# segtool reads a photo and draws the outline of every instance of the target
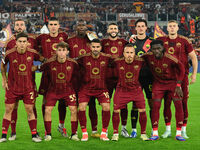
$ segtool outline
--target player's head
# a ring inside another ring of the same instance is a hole
[[[115,23],[110,23],[108,26],[107,31],[108,35],[112,38],[113,38],[117,37],[119,32],[118,25]]]
[[[17,49],[21,50],[25,50],[27,47],[29,43],[28,42],[28,35],[26,33],[22,32],[21,32],[17,34],[16,37],[16,45]]]
[[[48,21],[48,26],[49,32],[53,34],[58,33],[60,27],[59,20],[55,17],[51,17]]]
[[[124,49],[123,54],[124,57],[126,62],[129,63],[130,63],[134,60],[135,54],[135,49],[133,45],[129,43],[130,44],[125,45]]]
[[[77,29],[77,34],[80,36],[85,36],[87,29],[86,22],[83,20],[79,20],[78,22],[77,20],[76,31]]]
[[[59,59],[62,60],[66,58],[66,57],[69,53],[69,45],[68,44],[64,42],[59,42],[61,43],[58,43],[56,47],[57,47],[56,53]]]
[[[170,20],[167,25],[167,30],[170,36],[171,35],[176,35],[179,29],[177,21],[173,20]]]
[[[14,29],[16,33],[24,32],[26,30],[25,21],[21,19],[18,19],[14,21]]]
[[[92,53],[94,56],[98,56],[102,49],[101,41],[98,39],[93,39],[90,44],[90,48]]]
[[[158,59],[162,58],[163,55],[165,51],[164,46],[164,45],[163,41],[159,40],[154,40],[150,43],[151,49],[151,50],[156,58]]]
[[[138,19],[135,23],[135,27],[137,34],[141,35],[146,34],[147,26],[147,21],[143,19]]]

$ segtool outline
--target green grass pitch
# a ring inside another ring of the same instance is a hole
[[[172,137],[167,139],[161,139],[157,141],[144,141],[140,140],[140,133],[136,139],[127,138],[120,137],[118,142],[109,141],[107,142],[100,141],[99,139],[92,138],[89,136],[89,142],[76,142],[63,137],[58,133],[57,128],[59,120],[58,121],[58,116],[57,105],[54,109],[52,115],[52,134],[53,140],[49,142],[42,141],[41,143],[33,143],[31,140],[31,135],[30,130],[28,125],[26,113],[22,101],[20,101],[18,111],[17,133],[17,137],[16,141],[8,141],[4,143],[0,143],[0,150],[25,149],[25,150],[40,149],[40,150],[45,149],[52,150],[61,149],[74,150],[78,149],[82,149],[105,150],[125,150],[132,149],[145,150],[156,149],[167,150],[165,149],[174,150],[187,150],[185,149],[195,150],[200,149],[200,102],[199,103],[200,97],[199,91],[200,87],[200,74],[198,74],[196,83],[189,87],[190,91],[189,106],[189,118],[187,132],[190,138],[185,142],[175,141],[175,127],[174,106],[172,105],[173,114],[172,125]],[[42,96],[38,96],[36,105],[38,114],[38,131],[43,138],[44,136],[44,125],[42,117],[41,107],[42,103]],[[0,129],[1,128],[3,116],[5,109],[4,102],[4,98],[5,92],[0,85]],[[163,115],[162,114],[163,109],[162,107],[160,113],[159,132],[160,136],[165,130]],[[71,131],[70,122],[70,113],[67,108],[67,117],[65,122],[68,134],[69,135]],[[101,108],[97,102],[98,117],[98,127],[99,133],[101,130]],[[148,110],[149,112],[149,108],[147,106],[147,115],[148,119],[147,126],[147,133],[150,137],[151,131],[151,127]],[[131,131],[130,112],[131,105],[129,105],[129,115],[128,117],[127,128],[130,134]],[[110,139],[112,135],[112,121],[110,121],[109,130],[108,128],[109,135]],[[91,134],[91,127],[90,122],[88,117],[87,125],[89,134]],[[37,85],[39,85],[41,74],[37,73],[36,77],[37,81]],[[79,125],[78,132],[81,138],[81,131]],[[139,133],[140,129],[139,122],[137,128]],[[10,130],[9,128],[8,137],[10,136]],[[112,111],[112,102],[111,104],[111,113]],[[1,76],[0,78],[0,83],[1,85]]]

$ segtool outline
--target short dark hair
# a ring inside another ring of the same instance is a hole
[[[135,28],[139,22],[144,22],[147,27],[147,21],[144,19],[138,19],[135,23]]]
[[[61,41],[63,42],[58,43],[56,47],[57,48],[62,47],[60,48],[65,48],[69,49],[69,45],[65,42]]]
[[[156,44],[160,44],[160,45],[164,46],[164,42],[161,40],[153,40],[150,44],[151,47]]]
[[[21,32],[16,35],[16,40],[17,40],[22,37],[23,37],[27,38],[28,41],[28,35],[29,34],[23,33],[25,32]]]
[[[94,39],[89,43],[100,43],[100,45],[102,45],[100,40],[98,39]]]
[[[125,45],[124,48],[125,49],[127,47],[133,47],[135,49],[133,44],[129,43]]]
[[[26,24],[25,20],[24,20],[20,18],[15,20],[14,21],[14,26],[17,21],[22,21]]]
[[[85,24],[86,26],[86,21],[85,21],[82,19],[78,20],[76,23],[77,25],[81,22]]]
[[[59,19],[55,17],[51,17],[47,20],[50,21],[58,21],[59,23]]]
[[[113,22],[109,24],[108,27],[112,25],[118,26],[118,24],[117,24]]]

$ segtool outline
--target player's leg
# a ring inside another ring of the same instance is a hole
[[[182,129],[182,136],[187,139],[189,138],[187,135],[186,128],[188,120],[188,102],[189,92],[188,88],[189,84],[188,79],[188,75],[185,75],[184,79],[182,83],[183,97],[182,103],[183,105],[183,109],[184,117]]]
[[[161,99],[154,99],[152,113],[151,111],[152,115],[151,113],[152,118],[151,119],[153,131],[152,136],[151,136],[150,140],[157,140],[159,139],[158,130],[159,117],[159,113],[161,105]]]
[[[86,108],[88,104],[88,102],[82,102],[80,103],[79,104],[79,109],[78,116],[82,132],[82,137],[81,141],[88,141],[88,134],[86,124],[87,124],[86,113]]]
[[[54,107],[55,106],[50,106],[46,105],[45,107],[45,111],[44,122],[46,134],[45,137],[45,141],[50,141],[52,139],[51,136],[51,125],[52,121],[51,117],[52,111]]]
[[[77,132],[78,124],[78,117],[77,110],[77,106],[69,106],[69,107],[71,114],[71,134],[70,139],[71,139],[75,141],[79,141],[80,139],[79,140]]]
[[[6,104],[5,105],[5,112],[2,123],[2,136],[0,140],[0,144],[2,142],[4,142],[8,140],[6,139],[7,137],[7,133],[9,126],[11,122],[11,115],[15,105],[15,103],[9,104],[10,103]]]
[[[95,97],[91,97],[89,103],[88,102],[89,108],[89,117],[91,122],[92,132],[91,137],[98,137],[96,138],[100,137],[100,135],[97,131],[98,116],[97,115],[96,104]]]
[[[176,139],[180,141],[185,141],[184,137],[181,136],[181,128],[183,124],[184,116],[182,104],[182,99],[178,98],[173,98],[174,106],[175,106],[175,110],[176,126]]]
[[[138,110],[135,104],[135,102],[133,102],[132,106],[131,115],[131,119],[132,131],[130,136],[131,138],[135,138],[137,135],[137,129],[136,129],[138,117]]]
[[[64,125],[66,114],[66,109],[65,100],[61,99],[60,98],[58,106],[59,118],[59,122],[58,129],[57,129],[61,134],[62,136],[67,137],[66,127],[65,129]]]
[[[16,101],[14,108],[12,112],[11,119],[11,136],[9,138],[10,141],[16,140],[16,129],[17,117],[17,113],[19,101]]]
[[[100,139],[104,141],[109,141],[108,137],[107,136],[107,129],[109,124],[110,118],[110,103],[109,102],[105,103],[103,102],[101,103],[102,109],[102,130],[101,134]]]
[[[120,114],[119,116],[120,112],[120,109],[114,109],[112,117],[113,131],[113,135],[111,140],[114,141],[118,141],[119,139],[119,132],[118,132],[120,120]]]
[[[32,141],[37,142],[41,142],[41,139],[37,137],[37,119],[35,117],[33,109],[34,105],[34,102],[33,104],[27,103],[24,101],[24,103],[25,109],[27,113],[29,126],[31,131],[32,137]]]
[[[129,136],[128,132],[126,128],[128,113],[127,104],[126,107],[122,109],[121,108],[120,114],[121,118],[121,122],[122,126],[121,133],[122,136],[128,138]]]
[[[145,107],[143,108],[141,109],[142,108],[138,109],[139,113],[139,120],[141,128],[141,134],[140,138],[144,141],[150,140],[149,139],[146,134],[146,129],[147,119]],[[145,106],[145,104],[143,105]]]
[[[171,115],[172,117],[171,112],[171,105],[172,99],[170,95],[168,94],[164,96],[164,110],[163,112],[165,121],[166,129],[164,133],[164,134],[160,137],[165,138],[171,137]]]

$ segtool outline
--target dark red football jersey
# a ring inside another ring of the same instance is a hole
[[[184,65],[183,65],[181,61],[180,61],[175,57],[167,53],[165,53],[163,57],[160,59],[156,59],[152,52],[150,52],[143,55],[142,58],[144,58],[150,68],[152,73],[154,77],[154,80],[158,81],[161,83],[169,83],[173,82],[182,81],[184,77],[185,73]]]
[[[51,37],[50,34],[43,34],[39,35],[36,39],[39,51],[41,52],[42,56],[44,56],[46,58],[51,58],[54,54],[55,56],[56,51],[56,47],[58,43],[63,41],[66,42],[67,42],[68,36],[65,32],[59,32],[58,36],[56,37]]]
[[[75,58],[81,55],[83,55],[90,52],[90,42],[87,36],[86,36],[83,38],[76,36],[73,37],[68,39],[67,42],[69,45],[70,50],[70,54],[69,54],[71,58]]]
[[[56,56],[54,56],[47,60],[47,62],[42,65],[40,70],[43,71],[47,71],[50,79],[50,83],[48,88],[48,92],[53,92],[58,94],[65,93],[69,93],[74,91],[73,87],[74,81],[73,83],[74,79],[77,80],[78,80],[78,71],[79,71],[78,67],[78,63],[74,60],[70,58],[66,58],[68,59],[63,63],[59,63],[57,60]]]
[[[91,53],[88,53],[88,54],[81,56],[78,60],[79,65],[81,70],[81,84],[82,84],[81,88],[83,88],[87,90],[103,90],[107,89],[106,86],[106,81],[108,70],[112,61],[111,56],[107,54],[103,53],[100,53],[100,55],[98,58],[94,58]]]
[[[142,66],[143,66],[144,62],[143,58],[135,57],[133,62],[129,64],[125,62],[125,58],[124,57],[122,58],[117,58],[115,61],[115,75],[118,79],[117,88],[123,88],[123,89],[128,91],[132,90],[136,90],[140,85],[139,80],[138,81],[140,71]]]
[[[189,39],[183,36],[179,35],[178,36],[176,39],[170,39],[169,36],[159,37],[158,39],[163,41],[164,43],[164,47],[167,53],[169,53],[171,55],[175,56],[178,60],[182,62],[185,67],[185,70],[188,75],[189,71],[188,56],[189,53],[193,51],[193,49],[191,41],[189,41]]]
[[[24,54],[19,54],[16,49],[17,48],[13,48],[6,51],[5,60],[6,65],[9,62],[8,82],[8,88],[13,91],[12,92],[20,94],[33,90],[34,90],[34,83],[32,82],[33,80],[33,73],[31,69],[33,65],[33,61],[36,60],[36,62],[40,58],[39,54],[36,50],[28,48]]]
[[[118,58],[116,57],[122,56],[124,47],[128,42],[126,40],[119,38],[117,40],[103,39],[102,42],[102,52],[107,53],[105,54],[109,54],[114,58]]]

